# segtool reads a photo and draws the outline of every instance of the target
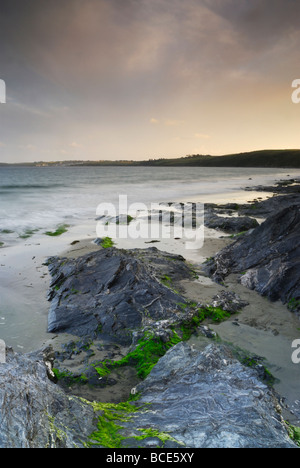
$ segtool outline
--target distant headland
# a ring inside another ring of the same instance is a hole
[[[300,168],[300,149],[287,149],[285,150],[264,150],[241,153],[224,155],[220,156],[202,155],[198,154],[185,156],[180,158],[167,158],[151,159],[142,161],[124,160],[117,160],[113,161],[107,160],[100,160],[96,161],[86,160],[55,161],[47,162],[42,161],[29,163],[24,163],[10,164],[0,163],[0,166],[40,166],[44,167],[59,166],[128,166],[177,167],[244,167],[255,168],[259,167],[266,168]]]

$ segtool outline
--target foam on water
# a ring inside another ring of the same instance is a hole
[[[49,230],[55,230],[58,225],[63,224],[73,225],[95,221],[97,206],[104,202],[114,203],[117,207],[119,195],[127,195],[129,204],[137,202],[149,203],[153,202],[182,201],[216,202],[236,197],[246,185],[250,186],[267,183],[273,183],[275,179],[287,177],[287,170],[240,168],[173,168],[113,167],[0,167],[0,241],[10,245],[23,240],[31,230],[37,235]],[[289,170],[289,175],[298,174],[299,171]],[[255,196],[244,193],[245,198]]]

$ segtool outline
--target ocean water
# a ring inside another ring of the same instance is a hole
[[[47,257],[60,254],[67,249],[74,240],[87,239],[91,241],[97,237],[97,209],[100,203],[111,203],[118,207],[119,195],[127,195],[129,204],[139,202],[144,204],[174,202],[208,202],[247,201],[259,196],[264,197],[267,193],[245,192],[244,187],[262,184],[273,184],[275,180],[299,176],[299,171],[295,170],[220,168],[164,168],[120,167],[13,167],[0,167],[0,338],[15,349],[25,352],[39,348],[42,342],[50,338],[47,332],[47,318],[49,306],[47,295],[50,280],[48,270],[43,264]],[[161,249],[183,254],[175,240],[176,246],[166,240],[154,245]],[[58,237],[47,237],[45,231],[54,231],[62,224],[69,224],[68,232]],[[125,248],[137,247],[146,248],[143,238],[139,242],[128,239],[116,244]],[[197,259],[198,251],[184,251],[184,255],[191,261]]]
[[[299,170],[284,169],[198,168],[85,167],[0,167],[0,339],[17,352],[27,352],[40,349],[44,343],[52,342],[53,336],[47,333],[47,320],[49,308],[47,296],[50,280],[48,269],[44,264],[46,257],[62,254],[74,240],[84,238],[89,242],[97,237],[97,208],[100,203],[111,203],[118,207],[119,195],[127,195],[129,204],[139,202],[145,204],[175,202],[246,202],[270,194],[244,190],[245,186],[273,185],[276,180],[299,177]],[[275,376],[283,370],[284,387],[279,390],[290,401],[298,400],[298,380],[291,362],[291,339],[284,336],[274,337],[269,331],[261,332],[249,326],[249,333],[240,337],[241,327],[230,327],[230,333],[237,333],[237,339],[243,339],[242,345],[247,349],[247,340],[251,343],[250,350],[261,356],[278,356],[278,346],[283,357],[271,359],[271,369]],[[172,242],[163,239],[154,246],[168,251],[182,254],[190,261],[202,262],[199,257],[211,256],[204,250],[180,250],[181,240]],[[59,237],[47,237],[45,231],[54,231],[60,224],[69,224],[68,232]],[[144,240],[137,242],[127,238],[120,247],[146,247]],[[217,236],[223,235],[215,231],[208,235]],[[282,310],[283,321],[287,312]],[[236,342],[235,335],[229,340]]]
[[[36,236],[55,229],[63,223],[71,226],[83,224],[96,224],[96,213],[98,205],[105,202],[118,205],[119,195],[127,195],[129,204],[137,202],[148,204],[152,202],[190,201],[209,202],[238,199],[244,187],[273,182],[281,178],[299,175],[299,171],[291,170],[239,168],[188,168],[98,167],[0,167],[0,242],[6,247],[22,242],[29,237]],[[243,192],[243,196],[253,200],[253,193]]]

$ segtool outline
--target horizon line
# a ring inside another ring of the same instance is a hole
[[[0,162],[0,165],[13,165],[46,164],[69,163],[85,163],[83,162],[92,163],[135,163],[152,162],[166,160],[178,160],[187,159],[195,157],[209,157],[213,158],[231,156],[236,156],[244,154],[258,153],[267,152],[278,152],[289,151],[293,152],[300,151],[300,149],[294,148],[286,148],[284,149],[262,149],[258,150],[244,151],[233,153],[221,154],[217,155],[207,154],[189,154],[184,156],[172,157],[163,157],[144,159],[139,160],[127,159],[116,159],[112,160],[108,159],[79,159],[51,160],[47,161],[43,160],[36,161],[10,162]]]

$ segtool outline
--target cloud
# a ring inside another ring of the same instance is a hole
[[[195,133],[194,136],[195,138],[202,139],[210,139],[211,137],[210,135],[201,133]]]
[[[106,102],[114,97],[122,101],[132,99],[133,95],[143,96],[151,94],[155,98],[161,99],[177,92],[183,84],[195,79],[196,72],[200,79],[215,66],[215,52],[218,47],[233,45],[235,37],[223,18],[195,0],[189,0],[182,2],[178,0],[126,1],[88,0],[57,1],[31,0],[19,3],[18,8],[14,10],[7,0],[3,0],[3,9],[10,18],[9,22],[3,22],[3,35],[6,39],[2,48],[8,55],[13,51],[17,63],[25,63],[36,75],[35,80],[41,77],[53,84],[74,96],[89,103],[100,98]],[[226,48],[222,54],[230,55]],[[12,31],[11,24],[15,25]]]
[[[176,126],[175,127],[181,126],[185,123],[184,120],[168,119],[164,121],[164,125],[167,126],[172,127]]]
[[[28,115],[29,114],[33,114],[34,116],[45,117],[47,118],[50,117],[50,114],[37,107],[32,107],[34,106],[27,105],[21,102],[18,102],[14,100],[11,100],[10,104],[11,106],[16,108],[23,113]]]
[[[158,124],[168,127],[175,127],[182,126],[185,122],[184,120],[172,119],[166,119],[160,120],[155,118],[151,118],[150,121],[151,124],[156,125],[160,125]]]
[[[30,151],[34,151],[38,149],[37,148],[36,145],[30,143],[25,145],[20,145],[19,148],[22,149]]]
[[[17,79],[16,63],[28,67],[23,78],[27,86],[39,83],[41,94],[44,83],[45,101],[63,96],[64,104],[76,102],[90,111],[101,102],[103,106],[127,105],[134,100],[134,107],[153,100],[168,104],[171,98],[176,99],[190,91],[205,92],[218,81],[252,72],[263,66],[258,62],[275,47],[278,56],[268,58],[273,62],[279,59],[278,45],[284,43],[298,28],[297,15],[300,11],[300,4],[291,0],[273,0],[270,8],[270,0],[188,0],[184,2],[177,0],[121,0],[84,0],[61,1],[30,0],[18,3],[18,8],[14,8],[15,0],[2,0],[1,7],[3,11],[0,23],[2,43],[0,56],[8,57],[14,54],[15,60],[10,62],[9,68],[14,74],[13,82]]]
[[[222,138],[236,140],[236,128],[245,124],[245,148],[250,131],[246,126],[251,123],[251,134],[261,134],[261,128],[254,117],[256,104],[262,106],[267,126],[272,118],[271,107],[286,95],[290,105],[290,86],[293,79],[298,78],[299,30],[300,2],[289,0],[57,0],[1,0],[0,21],[0,33],[1,79],[5,80],[7,87],[7,104],[0,109],[0,139],[17,147],[33,141],[43,152],[50,148],[54,153],[62,148],[77,151],[82,143],[87,148],[85,135],[92,133],[94,146],[91,150],[96,158],[101,149],[105,157],[118,158],[123,151],[131,157],[143,158],[142,149],[146,146],[157,155],[160,146],[164,155],[178,149],[162,135],[170,135],[183,126],[185,134],[197,139],[207,140],[207,146]],[[282,115],[282,128],[288,128],[287,111],[275,107],[276,115]],[[154,126],[160,129],[153,138]],[[115,134],[122,136],[116,142]],[[76,141],[78,133],[81,143]]]

